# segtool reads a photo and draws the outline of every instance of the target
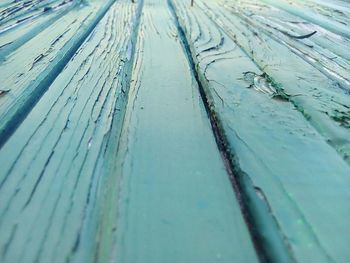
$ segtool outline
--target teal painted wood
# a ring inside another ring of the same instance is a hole
[[[285,93],[291,96],[289,99],[293,104],[317,130],[321,134],[322,134],[327,142],[334,147],[341,156],[349,163],[350,149],[349,108],[349,87],[344,85],[339,86],[339,82],[320,72],[316,64],[320,67],[320,63],[309,63],[308,59],[304,60],[305,56],[301,56],[292,52],[290,46],[286,46],[280,36],[273,37],[262,30],[257,30],[254,24],[248,23],[240,17],[237,13],[226,7],[213,1],[210,1],[200,6],[204,12],[216,22],[216,26],[222,27],[229,36],[236,41],[239,45],[253,60],[259,67],[259,69],[269,74],[276,82],[281,84]],[[340,75],[348,78],[348,75],[343,71]],[[336,65],[330,66],[336,70]],[[310,58],[311,62],[315,59]]]
[[[64,2],[56,0],[10,1],[4,0],[0,2],[0,262],[80,262],[257,262],[257,253],[269,262],[347,262],[350,256],[347,246],[350,225],[350,167],[349,37],[350,7],[340,0],[295,0],[291,6],[288,1],[256,0],[195,0],[192,8],[188,0],[149,0],[133,2],[129,0],[76,0]],[[222,158],[229,157],[236,177],[241,205],[249,212],[250,230],[254,234],[255,250]],[[224,151],[219,151],[205,107],[209,105],[211,117],[219,124],[215,132],[225,138]],[[297,38],[313,31],[318,31],[311,38]],[[177,27],[179,22],[187,41]],[[200,88],[206,98],[203,104]],[[178,21],[172,16],[175,9]]]
[[[62,2],[54,1],[54,2],[41,7],[34,11],[15,19],[11,19],[8,21],[0,21],[0,61],[4,61],[10,54],[30,40],[36,36],[42,31],[49,27],[55,22],[74,8],[80,5],[75,1]]]
[[[281,0],[283,1],[265,0],[261,0],[286,11],[301,17],[309,21],[333,32],[341,36],[350,39],[350,30],[348,24],[350,21],[349,11],[348,8],[342,8],[342,5],[338,5],[337,8],[328,8],[324,6],[317,4],[317,0],[310,3],[308,1],[302,1],[298,0],[291,5],[289,1]]]
[[[104,189],[101,185],[108,174],[106,163],[116,156],[108,155],[111,142],[110,138],[119,133],[116,128],[123,119],[127,92],[125,82],[130,70],[130,48],[134,31],[137,6],[125,0],[116,2],[81,47],[13,135],[0,150],[1,169],[0,174],[0,259],[1,263],[24,262],[93,262],[95,257],[95,248],[98,243],[96,234],[99,222],[100,204]]]
[[[316,69],[286,50],[274,40],[263,35],[257,31],[255,38],[242,20],[233,16],[220,4],[215,1],[196,1],[196,7],[189,10],[187,1],[177,0],[174,5],[181,24],[185,31],[200,78],[204,86],[208,101],[225,135],[239,182],[246,197],[250,201],[249,205],[262,239],[266,241],[265,248],[274,262],[285,262],[289,260],[281,252],[280,243],[272,236],[277,230],[286,243],[284,248],[291,261],[306,262],[347,262],[350,256],[346,240],[349,235],[350,224],[348,219],[350,215],[350,167],[326,141],[324,137],[305,118],[287,99],[279,95],[277,87],[268,82],[267,78],[259,77],[261,70],[257,65],[266,64],[265,70],[282,82],[285,92],[291,92],[294,86],[304,90],[302,94],[309,95],[312,90],[320,88],[318,84],[324,85],[318,94],[322,95],[333,91],[331,86],[326,86],[330,81]],[[307,70],[306,81],[293,77],[299,74],[297,66],[302,67],[303,73]],[[276,225],[275,229],[267,227],[265,220],[268,214]],[[338,98],[345,101],[349,98],[335,89],[333,98]],[[304,105],[315,106],[309,101],[305,100]],[[256,72],[251,77],[243,72]],[[272,62],[280,62],[278,69]],[[243,49],[236,45],[235,41],[242,45]],[[261,210],[265,202],[267,209]],[[307,76],[313,76],[312,81]],[[226,16],[227,20],[220,20]]]
[[[63,17],[59,19],[49,27],[44,29],[36,36],[7,56],[5,61],[0,64],[0,75],[1,89],[9,91],[0,98],[0,146],[4,143],[51,84],[92,30],[114,1],[112,0],[106,2],[97,0],[91,2],[87,5],[80,5]]]
[[[310,22],[302,18],[289,13],[283,10],[262,2],[258,4],[260,8],[254,8],[254,1],[242,1],[240,6],[235,6],[240,9],[244,7],[248,11],[241,13],[247,15],[251,14],[250,21],[260,22],[264,29],[269,31],[273,35],[280,37],[285,41],[291,41],[296,48],[307,50],[307,52],[302,52],[307,56],[318,56],[319,62],[320,63],[327,61],[327,63],[322,63],[326,68],[331,64],[335,68],[331,68],[328,70],[342,70],[342,67],[346,68],[350,59],[350,54],[346,51],[349,47],[349,41],[345,38],[341,37],[333,32],[326,29],[316,24]],[[311,37],[301,40],[290,37],[286,34],[297,36],[300,36],[313,31],[317,31],[317,33]],[[334,9],[333,13],[344,12],[342,8],[338,12]],[[226,5],[231,6],[230,2],[226,2]],[[342,77],[349,77],[346,75],[342,75]],[[317,53],[324,54],[321,56]]]
[[[0,7],[0,26],[2,30],[0,32],[3,32],[3,27],[6,27],[10,25],[14,26],[31,21],[36,18],[46,13],[46,11],[54,10],[56,6],[64,6],[72,2],[72,1],[63,2],[59,2],[59,0],[45,0],[43,1],[29,1],[25,2],[21,1],[14,1],[10,4]]]
[[[114,262],[171,262],[257,262],[254,249],[214,138],[208,118],[188,62],[180,43],[176,26],[165,1],[146,0],[143,8],[130,96],[121,141],[124,145],[119,149],[118,162],[122,178],[121,185],[120,205],[117,229],[117,242]]]
[[[240,2],[240,5],[234,5],[229,1],[224,1],[225,7],[238,17],[244,21],[248,27],[254,28],[254,30],[264,33],[281,43],[288,48],[290,52],[296,54],[331,79],[337,82],[340,88],[350,92],[350,79],[348,72],[350,65],[349,59],[350,55],[346,50],[350,47],[350,43],[347,39],[321,27],[289,13],[264,3],[259,4],[259,8],[255,7],[256,3],[254,0],[245,0]],[[316,33],[311,37],[299,38],[313,32]]]

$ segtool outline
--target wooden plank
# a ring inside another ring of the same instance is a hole
[[[307,2],[298,0],[294,2],[283,0],[279,1],[267,0],[261,0],[264,2],[268,3],[277,7],[285,10],[290,13],[301,17],[309,21],[333,32],[341,36],[350,39],[350,30],[349,28],[350,16],[344,16],[345,14],[340,5],[337,9],[329,10],[329,9],[316,4],[315,1],[311,4]],[[338,9],[338,12],[334,11]]]
[[[44,30],[7,57],[5,61],[0,64],[0,73],[1,90],[8,90],[8,92],[0,97],[0,146],[4,143],[47,89],[95,26],[113,2],[112,0],[106,2],[97,0],[92,2],[88,5],[77,6],[76,8]]]
[[[273,38],[261,30],[257,30],[241,18],[236,13],[213,1],[205,3],[200,1],[202,10],[220,27],[248,54],[259,67],[259,69],[269,74],[273,78],[276,83],[281,85],[283,92],[289,95],[289,100],[305,117],[310,122],[332,147],[350,164],[350,146],[349,111],[349,100],[348,91],[343,89],[339,82],[331,79],[295,53],[281,41]]]
[[[347,246],[350,211],[350,118],[349,37],[350,7],[342,0],[280,0],[195,0],[193,6],[189,0],[144,0],[137,1],[123,0],[86,0],[80,1],[42,0],[16,1],[2,0],[0,4],[0,263],[26,262],[190,262],[306,262],[347,262],[350,256]]]
[[[114,128],[119,126],[123,119],[127,93],[126,84],[131,66],[132,36],[135,30],[136,10],[140,5],[133,4],[126,0],[122,0],[115,3],[43,96],[16,131],[0,150],[1,169],[0,176],[0,261],[4,263],[21,262],[94,262],[97,232],[101,202],[99,193],[100,187],[108,174],[106,163],[116,156],[108,154],[112,138],[121,132]]]
[[[258,34],[261,38],[263,49],[252,41],[253,35],[243,21],[236,18],[229,14],[222,4],[212,1],[197,1],[197,8],[189,9],[186,1],[175,0],[175,8],[187,40],[209,103],[226,139],[238,180],[255,220],[255,225],[264,243],[266,253],[270,262],[286,262],[290,261],[309,262],[311,258],[316,262],[346,262],[350,256],[346,241],[350,233],[350,205],[348,201],[350,197],[350,167],[324,139],[318,132],[294,107],[287,99],[280,96],[278,88],[266,75],[261,75],[260,64],[272,65],[271,61],[281,60],[279,67],[272,71],[274,78],[278,71],[284,72],[285,79],[289,79],[293,85],[304,89],[302,94],[308,94],[309,90],[304,84],[309,82],[294,78],[298,73],[297,65],[303,65],[303,73],[310,72],[315,80],[311,84],[320,83],[318,77],[329,83],[327,79],[308,64],[286,51],[274,41]],[[272,234],[261,221],[267,213],[285,243],[285,251],[289,257],[285,258],[280,248],[281,244],[271,238]],[[291,86],[284,80],[283,87],[289,92]],[[252,52],[245,52],[246,48],[255,52],[252,60],[248,55]],[[234,42],[242,43],[243,49]],[[220,21],[221,30],[215,22]],[[267,209],[262,210],[264,203]],[[323,92],[330,88],[324,87]],[[292,62],[286,63],[289,58]],[[227,20],[222,19],[227,15]],[[244,72],[256,72],[248,74]]]
[[[63,2],[57,3],[57,1],[49,5],[44,5],[46,6],[41,8],[34,14],[30,13],[26,16],[22,18],[8,21],[4,23],[1,23],[0,30],[0,62],[4,62],[9,55],[10,54],[41,32],[49,27],[73,8],[79,6],[79,3],[75,2]]]
[[[4,26],[6,27],[10,25],[14,26],[19,25],[23,22],[28,21],[45,14],[45,12],[55,8],[55,5],[59,4],[58,0],[54,0],[42,1],[13,1],[11,5],[9,5],[4,8],[0,8],[0,27],[2,30]],[[72,1],[68,1],[59,3],[63,6],[67,4]],[[3,30],[0,31],[3,32]]]
[[[147,0],[143,9],[130,97],[121,140],[124,144],[119,150],[118,161],[122,178],[119,216],[117,226],[117,237],[115,262],[217,262],[256,262],[257,260],[249,235],[214,138],[208,118],[198,90],[197,85],[179,40],[178,32],[165,1],[157,0]]]
[[[326,75],[340,84],[342,88],[350,94],[350,78],[348,75],[348,70],[350,67],[350,53],[345,51],[350,48],[350,41],[337,35],[330,31],[296,16],[267,4],[262,3],[258,3],[254,0],[242,0],[239,5],[234,5],[229,1],[223,1],[226,9],[232,10],[232,12],[246,22],[248,25],[256,30],[264,32],[271,37],[288,47],[290,51],[298,55],[310,64]],[[310,34],[314,33],[311,37],[304,37]]]

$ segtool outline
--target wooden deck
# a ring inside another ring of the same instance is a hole
[[[344,0],[195,0],[192,8],[190,0],[73,0],[37,0],[23,1],[5,0],[0,2],[0,263],[118,262],[122,263],[303,262],[350,262],[350,84],[350,3]]]

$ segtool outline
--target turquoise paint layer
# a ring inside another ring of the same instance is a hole
[[[259,220],[265,219],[267,212],[276,225],[276,229],[285,242],[285,250],[293,261],[308,262],[310,258],[318,262],[346,262],[349,257],[349,251],[346,244],[349,227],[350,206],[348,201],[350,197],[350,167],[326,141],[323,134],[314,128],[314,124],[296,109],[291,98],[285,93],[293,86],[310,85],[319,84],[315,76],[328,80],[325,76],[298,57],[287,51],[276,53],[285,49],[274,40],[255,30],[256,34],[251,34],[248,26],[241,19],[230,13],[228,9],[214,1],[197,1],[196,9],[188,9],[185,1],[175,1],[179,18],[186,34],[199,75],[204,86],[206,95],[214,115],[222,128],[237,176],[247,200],[253,202],[247,204],[256,220],[255,224],[262,239],[269,242],[273,234]],[[314,79],[308,78],[286,82],[281,85],[272,80],[274,76],[292,79],[296,73],[287,70],[293,62],[310,71]],[[265,248],[266,255],[272,254],[271,260],[275,262],[285,262],[279,243],[273,243]],[[339,92],[337,98],[344,101],[348,99],[347,95]],[[279,60],[287,61],[287,57],[290,62],[276,65],[269,62]],[[267,205],[268,210],[262,211],[261,206],[257,200]],[[332,86],[325,86],[323,90],[332,90]],[[272,75],[262,74],[262,68]],[[266,63],[266,68],[259,67],[260,63]],[[307,95],[308,89],[304,89],[303,94]],[[302,105],[316,106],[312,103]]]
[[[111,142],[110,138],[116,134],[124,116],[124,111],[127,93],[125,82],[131,66],[129,60],[128,47],[131,43],[137,6],[127,1],[118,1],[110,9],[92,33],[80,47],[77,52],[11,137],[0,150],[0,159],[1,163],[0,180],[0,261],[4,263],[21,262],[29,263],[33,262],[94,262],[96,249],[98,241],[97,232],[101,210],[104,189],[103,182],[108,174],[107,168],[104,164],[116,158],[113,154],[108,155]]]
[[[179,41],[179,36],[166,1],[146,0],[141,20],[137,51],[127,115],[121,140],[124,145],[119,152],[120,173],[122,177],[119,215],[117,229],[116,262],[190,262],[257,262],[256,255],[227,174],[215,141],[208,118],[200,97],[197,85]]]

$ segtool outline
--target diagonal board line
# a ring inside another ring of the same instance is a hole
[[[10,108],[1,122],[0,127],[0,150],[3,146],[37,103],[68,63],[85,40],[92,32],[96,26],[116,0],[110,0],[107,4],[98,11],[95,18],[78,37],[68,44],[70,47],[65,54],[58,54],[45,71],[32,83],[30,85],[33,91],[34,91],[30,98],[22,102],[22,106]]]
[[[168,5],[177,27],[181,42],[194,76],[197,82],[202,100],[205,106],[208,117],[210,121],[217,145],[219,149],[233,188],[239,203],[256,251],[261,262],[294,262],[294,259],[283,235],[280,231],[276,221],[269,211],[268,203],[264,203],[258,196],[254,187],[248,176],[240,169],[236,163],[234,155],[226,146],[228,145],[227,140],[222,131],[220,122],[212,111],[208,101],[205,89],[206,81],[199,74],[196,69],[196,64],[192,55],[191,48],[187,40],[186,35],[180,23],[174,6],[171,0],[168,0]]]

